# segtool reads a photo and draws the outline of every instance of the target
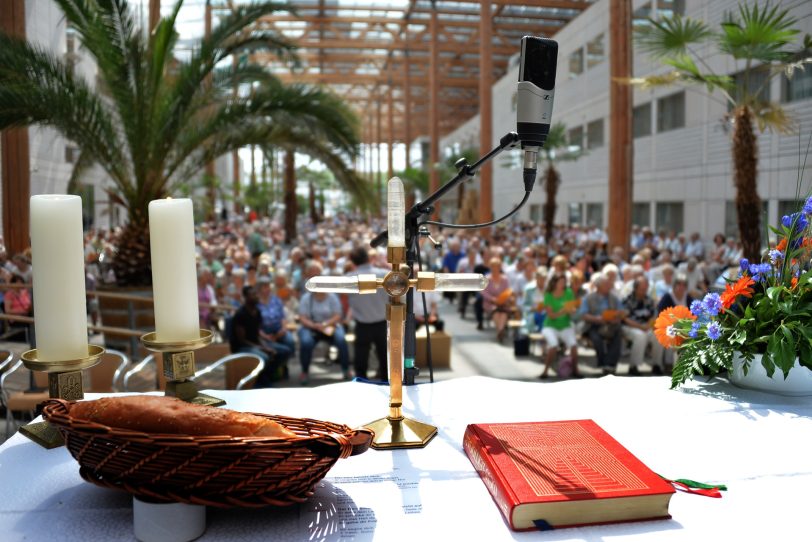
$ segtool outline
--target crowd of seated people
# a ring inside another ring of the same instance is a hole
[[[655,373],[668,372],[672,360],[653,339],[652,322],[662,308],[700,298],[730,267],[737,267],[742,252],[737,242],[718,234],[707,244],[699,236],[634,227],[629,249],[609,246],[606,233],[597,227],[557,226],[548,238],[539,224],[516,222],[485,232],[443,230],[432,233],[441,244],[439,251],[429,242],[420,247],[424,270],[488,274],[491,280],[484,292],[459,292],[442,297],[429,295],[430,323],[439,321],[438,306],[454,302],[462,319],[469,319],[472,308],[476,328],[503,343],[520,320],[519,334],[536,333],[544,338],[543,379],[555,365],[557,374],[578,375],[578,345],[592,345],[602,371],[613,372],[622,353],[628,352],[630,374],[638,374],[645,364]],[[307,293],[305,282],[314,275],[346,275],[360,272],[380,274],[389,268],[384,249],[369,249],[369,240],[386,227],[382,219],[363,219],[341,214],[316,224],[300,220],[298,238],[287,244],[281,222],[264,218],[251,223],[238,217],[230,221],[201,224],[196,231],[201,326],[213,329],[238,349],[253,349],[269,360],[268,368],[259,385],[269,385],[286,375],[287,360],[299,358],[301,384],[308,384],[314,349],[319,342],[331,346],[343,377],[364,376],[372,369],[378,379],[386,380],[385,363],[371,366],[368,358],[374,344],[377,359],[385,342],[384,295],[374,296],[361,303],[344,296]],[[85,250],[89,288],[116,281],[112,268],[117,231],[88,231]],[[28,254],[0,254],[0,282],[31,284],[31,262]],[[31,291],[4,289],[6,314],[32,314]],[[361,343],[351,360],[347,341],[357,334]],[[88,307],[95,324],[98,312],[89,296]]]

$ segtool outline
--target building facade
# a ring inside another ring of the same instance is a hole
[[[708,95],[702,87],[672,87],[649,90],[634,89],[633,131],[634,135],[633,224],[686,233],[699,232],[708,243],[716,232],[737,237],[729,126],[724,119],[729,109],[720,95]],[[578,161],[558,163],[561,179],[555,223],[606,226],[610,217],[608,206],[609,62],[609,0],[599,0],[555,35],[559,51],[553,121],[566,124],[569,144],[586,152]],[[784,77],[776,78],[766,91],[770,99],[778,101],[796,121],[796,133],[788,135],[758,132],[758,189],[770,224],[794,206],[799,170],[812,129],[812,64],[804,71],[796,71],[790,82]],[[634,24],[645,24],[646,18],[667,15],[676,11],[717,28],[727,12],[737,9],[737,0],[633,0]],[[493,188],[494,216],[508,212],[523,196],[520,163],[514,156],[494,160]],[[518,62],[493,87],[493,147],[506,132],[515,131],[515,101]],[[477,145],[479,120],[476,116],[440,142],[444,153]],[[812,35],[812,1],[792,0],[780,2],[798,21],[796,28]],[[745,67],[707,48],[699,53],[715,72],[734,75]],[[544,199],[540,174],[533,194],[518,219],[540,221]],[[633,49],[633,76],[641,76],[668,71],[644,53]],[[809,192],[811,173],[805,173],[801,194]]]

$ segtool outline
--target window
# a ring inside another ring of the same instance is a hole
[[[792,199],[794,200],[778,200],[778,221],[780,222],[782,217],[794,213],[798,211],[802,208],[803,203],[804,202]]]
[[[599,119],[589,123],[587,126],[587,149],[593,149],[604,146],[604,130],[603,119]]]
[[[682,202],[658,202],[656,205],[656,223],[655,228],[657,231],[662,230],[672,230],[678,232],[684,232],[684,207]]]
[[[685,125],[685,92],[681,92],[657,100],[657,132],[663,132],[684,127]]]
[[[647,202],[642,202],[638,203],[633,203],[632,212],[632,225],[642,227],[650,227],[651,224],[650,219],[650,204]]]
[[[603,228],[603,203],[586,203],[586,214],[587,224],[591,227],[596,227]]]
[[[530,204],[530,221],[534,223],[540,223],[542,219],[542,204]]]
[[[568,206],[568,221],[570,225],[581,225],[583,216],[582,215],[582,205],[579,203],[570,203]]]
[[[570,54],[569,61],[569,67],[570,77],[574,77],[584,72],[584,62],[583,49],[577,49]]]
[[[635,138],[647,136],[651,135],[652,131],[651,112],[651,102],[633,108],[633,137]]]
[[[649,20],[653,15],[653,12],[650,0],[633,12],[633,19],[632,23],[634,27],[641,26],[649,25],[651,24]]]
[[[783,78],[782,83],[782,101],[789,102],[812,98],[812,66],[807,65],[805,70],[794,70],[792,78]]]
[[[574,150],[581,150],[583,147],[583,127],[579,126],[571,129],[568,132],[568,143],[570,147],[577,147],[577,149],[571,149]]]
[[[747,74],[743,71],[733,75],[733,87],[732,95],[735,100],[739,101],[746,96],[757,96],[759,102],[770,102],[769,66],[764,68],[760,67],[752,69]],[[729,109],[733,108],[729,105]]]
[[[675,15],[684,15],[685,9],[685,0],[658,0],[657,5],[658,17],[672,17]]]
[[[736,206],[734,201],[727,201],[725,208],[725,222],[724,233],[726,237],[739,239],[739,231]],[[784,208],[788,207],[792,213],[799,208],[798,202],[792,201],[779,201],[779,213],[781,213],[783,203]],[[762,199],[762,210],[759,222],[759,229],[763,232],[762,227],[764,220],[768,212],[768,201]],[[762,239],[762,243],[766,243],[766,239]]]
[[[71,164],[75,163],[78,158],[78,149],[75,147],[66,144],[65,149],[65,162]]]
[[[76,52],[76,33],[74,29],[69,25],[68,25],[66,29],[66,51],[69,55]]]
[[[605,58],[604,36],[603,32],[587,43],[587,68],[590,68],[602,62]]]

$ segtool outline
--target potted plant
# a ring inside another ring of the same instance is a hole
[[[709,293],[701,300],[694,301],[690,308],[682,306],[667,308],[661,312],[655,323],[655,333],[660,343],[667,348],[675,348],[679,351],[672,375],[672,389],[697,375],[713,375],[727,370],[734,384],[790,395],[812,395],[812,274],[812,226],[812,196],[799,211],[783,217],[779,226],[770,228],[777,237],[777,242],[766,254],[762,262],[752,262],[742,258],[737,279],[731,279],[722,293]]]

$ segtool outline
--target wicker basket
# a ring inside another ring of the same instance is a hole
[[[223,507],[248,507],[285,506],[303,502],[313,494],[313,489],[338,459],[362,453],[368,449],[373,434],[365,429],[353,430],[347,426],[316,420],[257,414],[278,422],[301,437],[281,440],[264,437],[224,437],[151,434],[119,429],[71,417],[70,410],[72,403],[55,399],[47,402],[43,410],[44,418],[58,428],[65,439],[67,448],[80,465],[80,474],[85,480],[100,486],[124,490],[140,498],[161,502],[178,502]]]

